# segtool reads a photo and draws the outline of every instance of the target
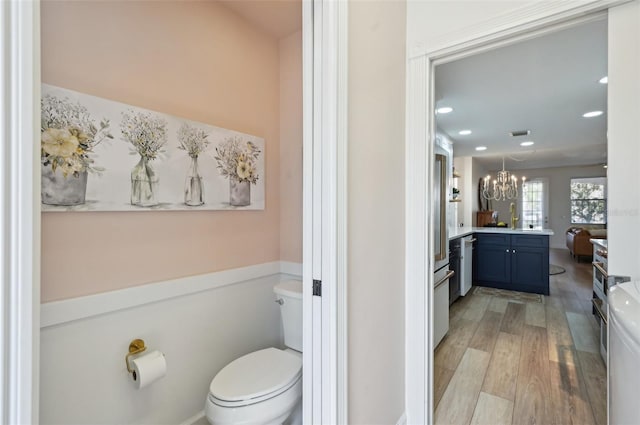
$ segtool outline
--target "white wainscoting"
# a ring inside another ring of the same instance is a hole
[[[41,310],[41,349],[40,424],[173,424],[182,423],[202,411],[210,382],[214,375],[230,361],[246,353],[270,346],[282,347],[282,330],[279,311],[272,289],[280,280],[299,278],[300,264],[273,262],[249,267],[161,282],[100,294],[44,304]],[[143,338],[150,350],[158,349],[166,355],[167,376],[144,389],[137,390],[126,370],[125,358],[130,340]]]

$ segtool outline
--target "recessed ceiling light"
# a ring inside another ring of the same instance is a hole
[[[530,146],[534,144],[534,142],[532,141],[526,141],[519,144],[522,146]]]
[[[472,131],[470,130],[461,130],[460,132],[459,130],[459,135],[468,135],[472,134]]]
[[[487,149],[487,147],[485,146],[479,146],[474,149],[477,151],[483,151]]]
[[[603,114],[603,111],[590,111],[592,112],[588,112],[584,114],[583,113],[583,117],[588,118],[595,117],[599,116]]]
[[[599,80],[599,83],[604,84],[608,84],[608,76],[605,76]]]
[[[441,107],[437,109],[436,108],[436,113],[439,114],[445,114],[449,113],[453,111],[453,108],[449,107]]]

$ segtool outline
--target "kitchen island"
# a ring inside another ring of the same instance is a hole
[[[464,227],[449,230],[449,236],[450,240],[473,234],[476,240],[473,262],[473,281],[474,285],[549,295],[549,236],[554,234],[551,229],[516,229],[492,227]]]

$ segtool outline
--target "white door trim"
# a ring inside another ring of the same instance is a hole
[[[435,135],[433,87],[433,65],[477,53],[483,50],[525,39],[565,26],[575,25],[576,21],[592,19],[589,15],[626,2],[618,0],[586,0],[581,2],[541,2],[444,36],[437,40],[431,40],[432,47],[411,46],[407,69],[406,188],[406,361],[405,380],[407,424],[433,423],[433,396],[432,392],[433,374],[432,312],[433,288],[433,239],[432,235],[433,206],[431,200],[433,149],[431,145]]]
[[[347,163],[347,2],[340,0],[305,0],[303,4],[303,164],[303,235],[304,335],[303,366],[304,370],[303,409],[303,421],[310,424],[347,423],[347,294],[346,287],[347,265],[347,209],[347,175],[346,171]],[[312,296],[313,280],[322,281],[322,297]]]
[[[343,424],[348,424],[348,279],[348,233],[348,174],[348,74],[348,2],[343,0],[336,3],[335,20],[336,43],[335,49],[337,73],[336,90],[336,161],[335,165],[336,181],[336,238],[335,253],[337,258],[336,265],[336,292],[335,307],[337,320],[335,334],[336,359],[335,382],[332,391],[336,391],[336,419],[334,423]]]
[[[40,93],[40,41],[39,0],[26,1],[9,1],[0,3],[0,73],[1,77],[0,130],[0,195],[2,200],[0,240],[2,285],[0,291],[0,422],[14,424],[38,423],[39,383],[40,229],[39,170],[39,151],[36,147],[39,139]]]

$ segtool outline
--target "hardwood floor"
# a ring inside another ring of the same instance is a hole
[[[550,276],[550,296],[542,296],[540,302],[474,292],[475,288],[452,305],[450,311],[450,331],[434,352],[434,383],[435,423],[442,425],[458,424],[465,425],[521,424],[560,425],[606,424],[606,368],[599,354],[599,327],[591,313],[592,283],[591,266],[590,262],[576,263],[567,250],[551,249],[550,262],[565,268],[565,273]]]

